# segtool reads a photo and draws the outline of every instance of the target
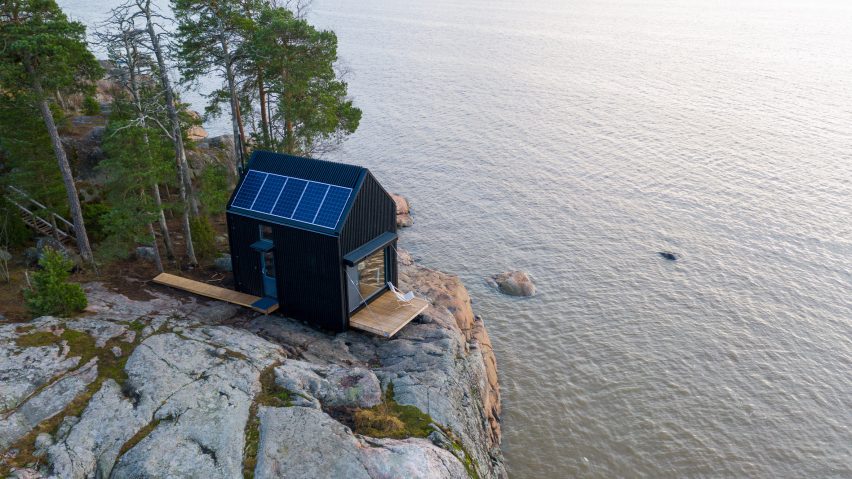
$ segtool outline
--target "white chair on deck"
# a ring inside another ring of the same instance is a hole
[[[390,290],[395,296],[397,300],[400,305],[406,305],[412,301],[415,297],[414,292],[408,292],[404,294],[397,289],[391,282],[386,282]]]

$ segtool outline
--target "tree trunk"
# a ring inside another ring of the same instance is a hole
[[[154,251],[154,258],[156,267],[159,273],[161,273],[164,271],[163,267],[162,260],[156,236],[153,225],[150,221],[147,225],[148,233],[151,239],[151,244]],[[144,189],[140,188],[139,193],[144,205],[146,199]]]
[[[131,92],[137,111],[137,116],[144,130],[144,134],[143,138],[147,153],[150,161],[153,161],[150,150],[150,143],[147,128],[147,124],[139,93],[136,72],[138,65],[136,61],[138,54],[135,45],[129,44],[129,39],[125,36],[125,49],[128,60],[130,85]],[[152,187],[154,200],[158,215],[159,228],[162,234],[167,256],[170,260],[175,258],[174,252],[167,223],[164,214],[160,192],[159,185],[155,182]],[[156,243],[156,236],[154,240]]]
[[[142,9],[146,19],[146,28],[158,66],[160,81],[163,90],[168,115],[172,130],[172,138],[175,149],[175,154],[181,181],[185,189],[186,196],[181,196],[183,200],[188,201],[193,216],[198,216],[198,208],[197,199],[191,181],[191,177],[186,157],[181,128],[174,94],[159,39],[154,27],[150,5],[150,0],[146,0]]]
[[[175,255],[173,245],[170,237],[170,233],[167,225],[162,203],[159,186],[158,184],[154,184],[152,188],[156,207],[158,211],[158,221],[160,230],[162,234],[167,256],[170,259],[174,259]]]
[[[247,155],[248,151],[247,148],[246,137],[244,128],[244,124],[241,111],[239,97],[236,98],[237,107],[236,111],[237,115],[237,122],[241,139],[240,143],[243,157],[244,159]]]
[[[291,120],[287,119],[285,122],[285,152],[292,155],[296,155],[295,146],[294,128],[293,124]]]
[[[152,240],[152,246],[154,250],[155,264],[158,272],[160,273],[164,272],[164,270],[159,248],[155,234],[154,228],[152,223],[148,223],[148,231],[150,236]]]
[[[55,95],[56,99],[62,108],[62,109],[66,111],[68,110],[68,106],[63,95],[62,95],[60,91],[56,90],[58,91],[55,91]]]
[[[61,142],[48,102],[44,95],[41,83],[32,65],[28,63],[26,67],[39,103],[39,108],[50,137],[52,146],[56,157],[66,191],[78,248],[84,261],[94,265],[94,260],[83,218],[81,205],[70,165]]]
[[[180,125],[171,84],[162,51],[157,34],[154,28],[150,4],[150,0],[136,0],[146,19],[146,27],[159,68],[160,81],[164,92],[167,109],[172,128],[172,133],[176,159],[179,174],[180,196],[183,203],[183,226],[187,256],[191,265],[198,264],[192,241],[192,235],[189,218],[191,210],[193,215],[198,215],[198,205],[192,188],[188,165],[186,159]]]
[[[288,88],[286,86],[282,98],[284,104],[285,122],[285,152],[292,155],[296,155],[295,148],[294,126],[291,117],[293,109],[292,104],[292,96]],[[286,85],[289,79],[289,72],[285,69],[282,76]]]
[[[185,232],[185,248],[187,257],[190,261],[190,265],[194,266],[198,264],[196,257],[191,234],[191,226],[189,212],[188,208],[185,205],[182,215],[182,227]]]
[[[261,127],[265,145],[268,149],[270,142],[270,135],[267,110],[266,97],[266,91],[262,74],[262,70],[258,67],[258,86],[261,121]]]
[[[230,96],[230,103],[233,134],[234,136],[235,166],[232,170],[233,177],[237,178],[236,164],[240,164],[240,170],[244,169],[244,143],[245,139],[241,122],[240,113],[240,107],[232,61],[230,57],[228,42],[224,35],[220,33],[220,41],[223,53],[226,71],[226,75]]]

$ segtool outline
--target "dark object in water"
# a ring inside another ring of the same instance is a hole
[[[672,261],[676,261],[679,257],[674,253],[666,251],[662,251],[657,253],[665,259]]]

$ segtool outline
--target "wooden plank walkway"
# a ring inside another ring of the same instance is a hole
[[[161,273],[153,279],[154,282],[160,284],[184,290],[192,293],[227,302],[251,308],[264,314],[268,314],[278,309],[278,302],[264,309],[252,305],[262,298],[228,289],[189,279],[167,273]]]
[[[426,301],[417,297],[407,303],[398,301],[394,294],[390,291],[386,291],[349,318],[351,327],[389,338],[395,334],[407,324],[424,311],[430,304]]]

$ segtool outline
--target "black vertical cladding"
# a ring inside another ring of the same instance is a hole
[[[396,232],[396,206],[394,201],[370,172],[366,170],[364,181],[354,202],[340,234],[341,252],[341,258],[362,245],[387,232]],[[395,285],[398,281],[398,273],[396,247],[396,241],[388,251],[388,261],[389,269],[387,279]]]
[[[276,272],[280,313],[286,316],[305,321],[324,329],[335,332],[341,332],[348,326],[343,301],[343,292],[340,285],[343,271],[338,253],[339,249],[337,237],[320,234],[300,229],[273,225],[273,241],[275,246]]]
[[[226,213],[229,233],[229,240],[235,289],[238,291],[257,296],[262,296],[262,280],[260,268],[260,254],[249,246],[259,239],[259,221],[244,216]]]
[[[232,194],[227,215],[230,246],[236,290],[257,296],[263,296],[263,281],[260,262],[261,254],[250,247],[259,239],[259,228],[263,223],[272,226],[279,308],[280,314],[311,323],[324,329],[337,332],[345,330],[348,326],[347,284],[343,256],[386,232],[396,232],[396,209],[394,201],[368,170],[356,166],[277,154],[255,150],[249,163],[249,168],[277,174],[327,183],[352,188],[355,196],[348,210],[343,213],[342,224],[337,231],[321,231],[320,227],[302,225],[249,211],[231,208],[242,181]],[[394,243],[387,248],[388,262],[387,280],[396,283],[398,279],[397,256]]]

